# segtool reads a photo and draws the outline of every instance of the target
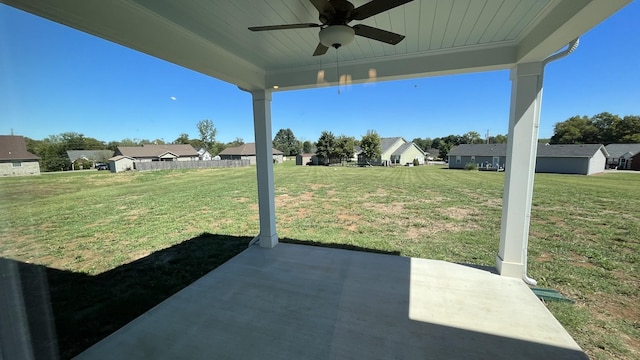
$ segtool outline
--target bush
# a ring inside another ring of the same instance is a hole
[[[467,164],[466,162],[464,169],[467,170],[477,170],[477,165],[475,163],[469,162]]]
[[[415,166],[419,166],[419,161],[416,157],[413,161],[413,165]]]

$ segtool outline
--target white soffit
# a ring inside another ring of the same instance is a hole
[[[331,49],[323,56],[311,56],[318,43],[318,28],[251,32],[247,27],[254,26],[317,22],[317,11],[309,0],[187,0],[183,1],[163,0],[0,0],[9,5],[237,85],[247,90],[277,87],[281,90],[338,84],[337,58],[341,75],[348,74],[351,82],[355,83],[508,68],[516,63],[542,60],[626,5],[631,0],[417,0],[359,22],[354,20],[349,25],[360,23],[405,35],[405,39],[395,46],[357,36],[354,42],[338,50]],[[369,0],[352,0],[356,8]]]

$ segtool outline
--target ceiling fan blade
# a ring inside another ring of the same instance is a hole
[[[373,0],[353,10],[351,14],[351,19],[356,20],[363,20],[369,17],[373,16],[409,2],[414,0]]]
[[[328,48],[321,43],[319,43],[313,54],[313,56],[316,56],[323,55],[327,52]]]
[[[376,28],[361,24],[359,24],[352,27],[357,35],[383,42],[393,45],[397,44],[405,38],[405,36],[384,30]]]
[[[248,29],[252,31],[259,31],[280,30],[292,29],[305,28],[311,28],[320,27],[323,25],[312,23],[301,23],[299,24],[293,24],[275,25],[263,26],[249,27]]]
[[[310,0],[313,6],[317,9],[319,14],[322,15],[326,15],[330,14],[331,15],[335,14],[335,9],[330,3],[328,0]]]

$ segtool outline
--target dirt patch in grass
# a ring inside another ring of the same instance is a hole
[[[640,329],[640,307],[637,306],[640,301],[639,296],[627,296],[597,293],[591,299],[589,307],[594,314],[595,318],[601,321],[604,327],[605,331],[619,340],[627,346],[627,350],[634,352],[636,356],[640,355],[633,349],[640,349],[640,338],[631,336],[608,326],[614,320],[620,321],[637,330]],[[604,329],[597,329],[596,332],[602,332]],[[604,351],[612,351],[605,348]]]
[[[477,213],[477,211],[473,209],[460,207],[452,207],[450,208],[442,209],[441,214],[457,220],[463,220]]]
[[[366,197],[364,198],[379,197],[385,197],[389,196],[389,194],[385,189],[381,188],[378,188],[364,196]]]
[[[318,190],[331,187],[330,185],[324,184],[320,184],[314,183],[309,185],[310,189],[315,191]]]
[[[544,262],[553,261],[554,259],[553,255],[549,253],[543,252],[538,256],[533,259],[536,262]]]
[[[588,258],[582,255],[575,254],[571,254],[570,259],[571,264],[581,267],[586,268],[595,268],[596,266],[588,260]]]
[[[339,213],[337,217],[337,220],[344,228],[345,229],[349,231],[356,231],[358,228],[359,223],[361,222],[362,218],[360,215],[351,213]]]
[[[371,209],[382,214],[389,215],[397,215],[401,214],[404,210],[404,204],[397,202],[380,204],[382,203],[372,203],[368,202],[362,204],[362,208]]]
[[[148,213],[148,210],[145,208],[137,208],[129,211],[128,211],[126,216],[128,220],[133,221],[138,219],[139,217],[144,215]]]
[[[488,207],[497,208],[502,208],[503,202],[502,198],[488,198],[485,203]]]

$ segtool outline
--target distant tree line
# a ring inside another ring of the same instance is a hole
[[[555,124],[554,133],[550,140],[550,144],[585,144],[587,143],[608,145],[614,143],[640,143],[640,116],[632,115],[622,117],[606,112],[604,112],[590,117],[584,116],[574,116],[562,122]]]
[[[380,143],[380,136],[373,130],[369,130],[360,140],[344,135],[335,136],[332,131],[323,131],[315,143],[297,140],[292,130],[288,128],[278,130],[273,140],[273,147],[281,151],[286,155],[293,156],[302,153],[311,153],[315,147],[315,154],[319,157],[320,161],[329,163],[343,161],[354,156],[354,149],[357,145],[361,148],[363,156],[367,161],[378,158],[381,154]],[[477,131],[471,131],[461,135],[449,135],[445,137],[428,138],[414,138],[412,141],[425,152],[430,152],[434,149],[438,149],[440,157],[445,158],[452,147],[461,144],[496,143],[506,143],[507,135],[496,135],[483,139]]]

